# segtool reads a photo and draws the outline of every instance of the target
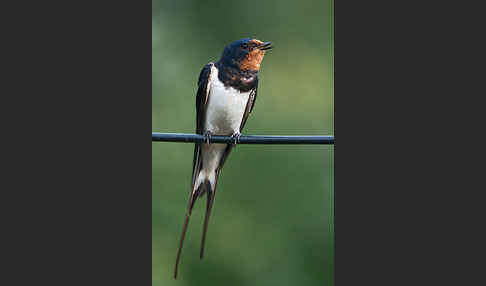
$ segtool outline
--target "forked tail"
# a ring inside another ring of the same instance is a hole
[[[188,207],[181,237],[178,251],[176,261],[174,273],[174,279],[177,279],[178,267],[180,259],[184,241],[185,236],[192,211],[194,204],[198,197],[202,196],[205,193],[207,193],[207,199],[205,220],[204,222],[202,239],[200,253],[200,257],[202,260],[204,253],[204,249],[207,229],[208,227],[211,210],[213,205],[217,180],[217,173],[216,178],[214,186],[214,190],[209,180],[205,180],[191,193]]]

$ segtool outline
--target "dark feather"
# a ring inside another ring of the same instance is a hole
[[[257,83],[256,81],[255,87],[251,90],[248,101],[246,107],[243,117],[240,127],[240,132],[242,132],[250,113],[251,113],[254,107],[256,99],[258,86],[258,79],[256,79]]]
[[[208,99],[209,99],[210,88],[208,85],[210,79],[212,66],[214,66],[214,63],[210,62],[201,70],[198,80],[198,89],[196,97],[196,133],[201,134],[203,133],[204,123],[204,119],[206,111]]]
[[[215,185],[213,190],[212,191],[210,185],[208,186],[207,197],[207,201],[205,219],[203,227],[203,234],[201,243],[200,254],[200,259],[202,259],[204,255],[204,251],[205,245],[206,235],[209,222],[209,220],[212,208],[217,187],[218,180],[220,171],[219,167],[216,171],[215,181]]]

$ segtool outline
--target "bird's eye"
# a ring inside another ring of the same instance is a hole
[[[247,43],[243,43],[242,46],[242,48],[247,49],[248,48],[248,44]]]

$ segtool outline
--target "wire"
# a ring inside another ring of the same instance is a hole
[[[324,144],[329,145],[334,144],[334,136],[274,136],[258,135],[260,136],[251,135],[249,136],[240,136],[238,144]],[[205,136],[197,134],[175,133],[166,133],[152,132],[152,141],[157,142],[168,142],[197,143],[205,142]],[[230,136],[211,135],[209,143],[234,143],[235,139]]]

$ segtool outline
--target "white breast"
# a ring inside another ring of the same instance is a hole
[[[206,116],[206,129],[217,135],[231,135],[237,131],[239,131],[240,126],[249,97],[250,91],[241,93],[237,90],[231,87],[224,87],[223,83],[219,81],[217,68],[213,67],[212,68],[209,99]]]

